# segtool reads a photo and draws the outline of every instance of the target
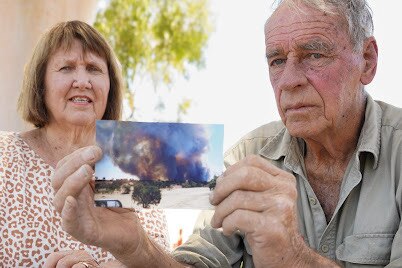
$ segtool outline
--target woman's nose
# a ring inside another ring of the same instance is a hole
[[[92,88],[90,77],[85,71],[78,70],[76,74],[75,78],[73,82],[73,87],[81,89],[88,89]]]

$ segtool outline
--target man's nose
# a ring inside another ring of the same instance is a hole
[[[284,69],[280,77],[279,83],[278,86],[281,90],[293,90],[301,87],[307,83],[307,78],[304,70],[301,63],[296,59],[288,59],[286,62]]]
[[[74,79],[73,86],[73,87],[81,89],[88,89],[92,88],[92,82],[91,82],[89,74],[84,70],[78,69],[76,72]]]

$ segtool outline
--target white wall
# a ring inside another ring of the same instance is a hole
[[[0,42],[1,46],[0,53],[0,130],[13,131],[18,131],[28,128],[20,118],[16,111],[17,101],[22,83],[23,71],[23,67],[29,58],[36,43],[41,33],[59,21],[77,19],[92,23],[95,17],[96,7],[97,1],[95,0],[30,0],[0,0],[0,23],[2,30],[0,37]]]

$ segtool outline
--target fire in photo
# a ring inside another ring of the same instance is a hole
[[[209,209],[213,208],[208,202],[209,191],[214,188],[216,178],[222,173],[223,165],[223,125],[217,124],[156,123],[101,120],[96,123],[96,140],[103,152],[103,158],[95,165],[95,202],[97,206],[112,207],[126,207],[138,209],[155,207],[162,208],[176,208]]]

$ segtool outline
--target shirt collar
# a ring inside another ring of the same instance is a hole
[[[278,134],[271,139],[269,141],[259,152],[260,155],[271,160],[278,160],[282,157],[285,157],[284,162],[285,166],[286,166],[295,172],[300,166],[300,159],[303,159],[305,144],[303,140],[299,138],[292,137],[285,126]],[[374,158],[374,162],[373,169],[377,168],[379,156],[381,139],[382,110],[380,106],[372,99],[370,95],[367,95],[367,98],[365,114],[365,120],[360,135],[357,147],[357,152],[358,156],[362,152],[367,152],[372,154]]]
[[[365,121],[362,128],[357,147],[357,153],[359,154],[362,152],[367,152],[372,154],[374,158],[373,168],[376,169],[378,165],[378,161],[380,152],[381,137],[382,117],[382,110],[378,103],[375,102],[369,94],[367,98],[365,117]]]

